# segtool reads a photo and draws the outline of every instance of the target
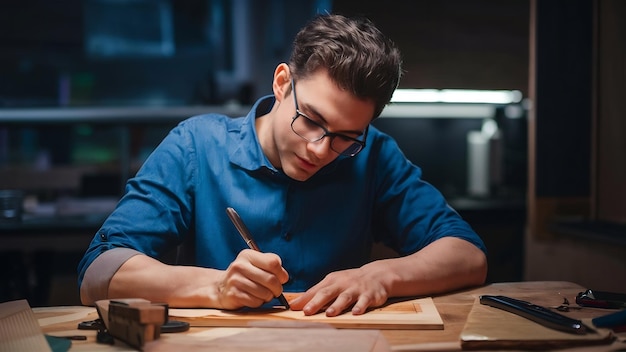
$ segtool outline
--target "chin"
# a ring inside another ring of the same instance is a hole
[[[287,176],[297,181],[303,182],[309,179],[309,178],[314,175],[311,175],[303,173],[288,173]]]
[[[302,171],[304,170],[296,169],[284,169],[283,172],[289,177],[294,180],[302,182],[307,180],[312,177],[315,173],[309,173]]]

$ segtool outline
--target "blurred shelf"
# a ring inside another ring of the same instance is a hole
[[[248,106],[234,105],[224,105],[220,106],[186,106],[174,107],[152,106],[120,107],[69,107],[47,108],[30,108],[0,109],[0,124],[11,124],[40,123],[44,124],[69,123],[104,123],[113,124],[150,123],[181,121],[192,116],[209,113],[216,113],[231,116],[245,116],[249,110]]]

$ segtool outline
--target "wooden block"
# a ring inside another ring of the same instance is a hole
[[[147,342],[155,340],[160,337],[161,326],[167,321],[167,306],[163,304],[154,304],[148,301],[139,299],[125,299],[121,300],[106,300],[96,302],[99,314],[104,321],[109,334],[133,347],[141,349]]]

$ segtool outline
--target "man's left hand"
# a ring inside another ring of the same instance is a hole
[[[352,314],[357,315],[365,313],[368,308],[381,306],[388,300],[388,291],[382,283],[384,273],[370,271],[366,266],[361,268],[338,271],[328,274],[324,279],[297,298],[290,302],[291,310],[302,310],[305,315],[313,315],[325,309],[325,315],[331,317],[336,316],[346,311],[351,308]]]

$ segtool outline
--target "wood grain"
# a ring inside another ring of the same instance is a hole
[[[506,348],[525,349],[548,349],[561,347],[607,344],[611,343],[613,339],[611,332],[605,329],[596,329],[596,333],[582,335],[563,332],[545,327],[530,320],[500,309],[480,304],[477,298],[474,304],[461,335],[461,347],[466,350],[479,349],[502,349]],[[589,320],[583,319],[587,326],[593,326]]]
[[[306,316],[300,311],[285,310],[281,309],[229,311],[214,309],[170,309],[169,314],[173,319],[187,321],[193,326],[225,326],[229,327],[246,326],[253,322],[260,321],[291,321],[325,323],[337,328],[363,329],[428,330],[438,330],[443,329],[443,322],[431,297],[392,302],[380,308],[375,308],[362,315],[353,315],[349,312],[335,317],[327,317],[323,312],[310,316]]]

